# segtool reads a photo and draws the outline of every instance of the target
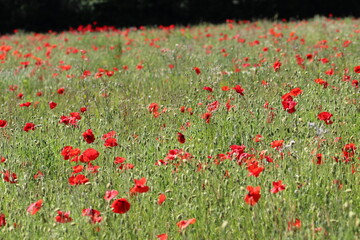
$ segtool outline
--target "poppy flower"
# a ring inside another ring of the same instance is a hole
[[[31,104],[31,102],[28,102],[24,103],[18,105],[21,107],[29,107]]]
[[[72,176],[68,179],[69,184],[75,186],[73,185],[78,185],[87,183],[89,180],[85,175],[79,174],[80,175]]]
[[[291,90],[290,93],[291,96],[295,97],[301,94],[302,94],[303,90],[300,88],[295,88]]]
[[[28,207],[27,212],[28,212],[32,215],[36,214],[40,209],[42,207],[43,201],[42,199],[38,200],[37,202],[33,203]]]
[[[91,223],[96,224],[94,223],[99,223],[101,222],[103,218],[99,215],[101,215],[100,211],[90,208],[88,209],[83,209],[82,211],[82,215],[85,216],[89,216],[91,221]]]
[[[244,93],[244,89],[239,85],[236,85],[233,89],[242,96],[244,96],[243,91]]]
[[[149,187],[147,186],[145,186],[147,180],[144,176],[143,178],[139,179],[140,180],[134,179],[135,186],[134,187],[130,189],[130,193],[132,194],[139,193],[144,193],[149,191]]]
[[[111,131],[103,135],[101,139],[103,140],[107,140],[105,139],[113,137],[116,135],[116,131]]]
[[[80,113],[81,112],[83,113],[87,111],[87,108],[85,107],[81,107],[80,109]]]
[[[327,88],[329,84],[328,83],[328,82],[322,79],[315,79],[314,81],[320,85],[321,85],[325,88]]]
[[[121,199],[117,199],[112,203],[111,208],[113,208],[113,212],[116,213],[123,214],[129,211],[131,205],[130,204],[125,198],[119,198]]]
[[[360,64],[359,66],[355,66],[354,68],[354,72],[357,73],[359,73],[360,75]]]
[[[289,113],[294,113],[296,111],[295,107],[297,104],[297,102],[296,102],[291,99],[292,100],[288,100],[282,101],[282,103],[284,110],[285,110]]]
[[[321,120],[326,121],[324,122],[328,125],[333,123],[334,122],[329,119],[333,116],[331,113],[327,112],[322,112],[318,114],[318,119]]]
[[[148,107],[148,109],[150,113],[154,112],[158,112],[159,106],[157,103],[151,103]]]
[[[177,134],[178,138],[178,141],[182,144],[186,143],[185,142],[185,137],[182,133],[178,132]]]
[[[118,146],[117,139],[113,138],[107,138],[105,141],[104,146],[107,147],[113,147]]]
[[[65,88],[59,88],[57,91],[57,93],[61,95],[64,94],[65,90]]]
[[[67,223],[72,221],[72,218],[70,216],[70,212],[66,212],[58,211],[58,215],[55,217],[55,221],[59,223]]]
[[[206,91],[212,92],[214,90],[212,88],[208,87],[204,87],[203,90],[208,90]]]
[[[282,65],[280,61],[277,60],[273,65],[273,68],[275,72],[279,71],[281,66]]]
[[[201,72],[200,68],[196,67],[193,67],[193,71],[194,69],[196,73],[198,76]]]
[[[0,120],[0,128],[2,128],[6,127],[8,123],[7,122],[6,120]]]
[[[35,130],[35,124],[31,123],[26,123],[23,129],[23,130],[27,132],[31,130]]]
[[[44,174],[40,171],[38,171],[38,173],[34,175],[34,179],[36,179],[42,176],[44,176]]]
[[[181,230],[185,229],[186,228],[191,224],[193,224],[197,221],[196,220],[195,218],[192,218],[188,220],[181,220],[181,221],[177,223],[177,225],[180,229]]]
[[[83,162],[89,162],[94,160],[98,158],[97,157],[101,154],[98,151],[92,148],[89,148],[84,151],[80,157],[80,161]]]
[[[219,101],[215,101],[207,105],[207,108],[208,112],[212,112],[216,111],[219,107],[220,105]]]
[[[260,186],[255,187],[251,186],[247,186],[247,189],[249,192],[245,197],[244,199],[246,203],[252,206],[256,204],[260,198],[261,197],[260,190]]]
[[[158,198],[158,204],[161,205],[162,205],[165,200],[166,200],[166,198],[165,194],[160,194]]]
[[[201,117],[203,120],[204,118],[206,123],[210,123],[211,118],[212,114],[211,112],[207,112],[201,115]]]
[[[168,239],[168,235],[165,233],[163,234],[161,234],[157,235],[158,240],[167,240]]]
[[[50,108],[50,109],[54,109],[57,105],[57,103],[51,101],[51,102],[48,103]]]
[[[119,192],[115,190],[109,190],[111,191],[106,191],[104,198],[106,201],[109,201],[118,195]]]
[[[80,149],[76,148],[74,150],[72,146],[66,146],[62,149],[61,154],[64,158],[64,160],[69,160],[70,158],[78,156],[81,152]]]
[[[1,174],[5,175],[3,177],[4,181],[8,182],[12,184],[14,184],[18,182],[17,177],[18,176],[14,173],[12,173],[7,170],[8,171],[6,171]]]
[[[282,146],[283,146],[284,140],[276,140],[271,143],[271,147],[277,150],[281,150]]]
[[[2,227],[6,225],[6,221],[5,216],[4,214],[0,214],[0,227]]]
[[[229,91],[231,89],[227,86],[223,86],[221,89],[223,90],[221,91]]]
[[[347,144],[343,147],[342,152],[343,152],[343,156],[347,159],[348,159],[354,156],[355,154],[356,147],[355,144],[351,143],[350,143],[348,144]]]
[[[253,176],[258,177],[260,174],[264,169],[263,167],[259,167],[257,161],[254,162],[248,165],[247,169],[249,172],[248,176]]]
[[[84,167],[83,165],[77,165],[72,167],[73,170],[72,175],[79,173],[83,171]]]
[[[90,144],[94,142],[95,141],[95,137],[91,129],[89,129],[85,131],[82,135],[85,141]]]
[[[280,191],[286,190],[285,189],[286,185],[283,185],[281,180],[277,181],[278,182],[274,181],[273,180],[272,185],[275,186],[271,189],[271,193],[275,193],[274,194]]]
[[[301,222],[297,217],[294,222],[288,222],[288,230],[296,230],[301,228]]]

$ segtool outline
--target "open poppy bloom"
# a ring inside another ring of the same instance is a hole
[[[185,144],[185,137],[182,133],[178,132],[177,134],[178,138],[178,141],[183,144],[184,142]]]
[[[42,207],[43,201],[41,198],[40,200],[39,200],[36,202],[32,204],[28,207],[27,212],[28,212],[32,215],[36,214],[40,209]]]
[[[5,120],[0,120],[0,128],[3,128],[7,126],[7,121]]]
[[[23,130],[27,132],[31,130],[35,130],[35,124],[31,123],[26,123],[23,129]]]
[[[111,207],[113,208],[113,212],[116,213],[123,214],[129,211],[130,207],[130,203],[124,198],[120,198],[122,199],[117,199],[112,203]]]
[[[252,206],[256,204],[260,198],[261,197],[260,190],[260,186],[255,187],[251,186],[247,186],[247,189],[249,192],[245,197],[244,199],[246,203]]]
[[[90,208],[88,209],[83,209],[82,211],[82,215],[85,216],[89,216],[91,221],[91,223],[95,224],[96,223],[100,223],[102,221],[102,217],[99,215],[101,215],[100,211]]]
[[[58,215],[55,217],[55,221],[59,223],[67,223],[72,221],[72,218],[70,216],[70,212],[66,212],[58,211]]]
[[[181,221],[177,223],[177,225],[180,229],[181,230],[185,229],[186,228],[191,224],[193,224],[197,221],[196,220],[195,218],[192,218],[188,220],[181,220]]]
[[[115,190],[109,190],[111,191],[106,191],[104,198],[106,201],[109,201],[118,195],[119,192]]]
[[[333,116],[331,113],[327,112],[322,112],[318,114],[318,119],[321,120],[326,121],[324,122],[328,125],[333,123],[334,122],[329,119]]]
[[[286,190],[285,189],[286,185],[283,185],[281,180],[277,181],[276,183],[276,181],[272,182],[273,187],[274,186],[271,190],[271,193],[275,193],[274,194],[280,191]]]
[[[2,227],[6,225],[6,221],[5,216],[4,214],[0,214],[0,227]]]
[[[139,179],[140,180],[134,179],[135,185],[134,187],[130,189],[130,193],[133,194],[140,193],[144,193],[149,191],[149,187],[147,186],[145,186],[147,180],[144,176],[143,178]]]
[[[85,131],[82,135],[85,141],[90,144],[94,142],[95,141],[95,137],[91,129],[89,129]]]

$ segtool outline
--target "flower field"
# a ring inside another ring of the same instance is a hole
[[[31,33],[18,32],[0,37],[0,179],[0,239],[297,239],[359,239],[360,211],[360,140],[360,19],[316,18],[300,21],[228,21],[219,25],[141,27],[124,29],[92,25],[79,27],[65,32]]]

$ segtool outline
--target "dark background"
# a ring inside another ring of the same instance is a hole
[[[45,32],[49,30],[58,31],[67,30],[71,27],[89,24],[96,20],[100,26],[107,25],[119,27],[180,24],[184,25],[205,22],[218,23],[223,22],[227,19],[245,20],[264,19],[299,19],[310,18],[316,15],[329,16],[330,12],[335,17],[343,17],[347,16],[360,17],[360,0],[352,0],[334,1],[328,0],[0,0],[0,33],[8,33],[16,29],[20,29],[28,31]]]

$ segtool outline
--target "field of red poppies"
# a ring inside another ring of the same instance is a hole
[[[359,239],[360,218],[359,154],[360,120],[360,20],[349,18],[338,19],[317,17],[310,20],[296,21],[228,21],[221,25],[173,26],[145,27],[122,29],[92,25],[82,26],[65,32],[29,33],[17,31],[13,34],[0,36],[0,148],[0,239],[297,239]]]

